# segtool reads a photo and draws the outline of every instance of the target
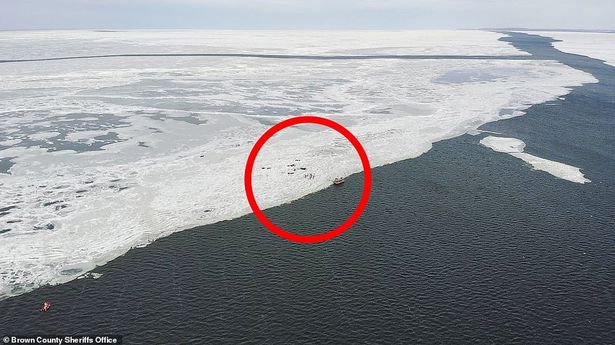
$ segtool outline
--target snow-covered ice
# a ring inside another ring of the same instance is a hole
[[[303,30],[289,31],[273,30],[269,31],[241,30],[169,30],[153,32],[149,30],[119,31],[64,31],[10,31],[0,32],[0,60],[86,55],[162,53],[239,53],[331,55],[410,54],[426,55],[435,54],[466,55],[529,55],[510,46],[497,41],[502,35],[485,31],[436,30],[410,31],[405,30],[393,31],[369,30],[337,31],[322,30],[310,31]]]
[[[551,37],[562,42],[555,42],[554,45],[555,48],[564,52],[582,55],[602,60],[615,67],[615,33],[587,32],[555,32],[528,32],[535,34]]]
[[[481,144],[497,152],[507,153],[528,163],[535,169],[546,172],[556,177],[573,182],[582,184],[592,182],[586,178],[579,168],[562,163],[538,157],[524,152],[525,144],[522,140],[514,138],[497,137],[493,136],[487,136],[480,141]]]
[[[186,57],[128,57],[108,59],[76,60],[0,64],[0,144],[0,157],[15,163],[8,174],[0,174],[0,298],[27,291],[43,284],[69,281],[133,248],[180,230],[241,216],[250,212],[243,190],[243,174],[246,157],[255,140],[271,125],[292,115],[307,114],[325,116],[345,125],[362,141],[373,167],[415,157],[429,150],[434,142],[473,131],[486,122],[522,114],[527,107],[566,95],[571,87],[596,81],[592,76],[552,61],[456,60],[279,60],[256,58]],[[180,47],[184,51],[274,51],[278,53],[355,53],[359,50],[373,54],[396,52],[440,54],[522,54],[498,39],[499,34],[470,31],[446,32],[361,32],[291,32],[285,42],[283,33],[257,32],[237,36],[228,32],[180,32],[69,33],[63,32],[0,33],[0,59],[93,53],[164,52]],[[253,180],[256,197],[263,208],[279,205],[327,187],[333,178],[362,170],[356,153],[337,132],[313,126],[299,126],[283,131],[264,147],[256,162]],[[295,163],[306,170],[294,171],[287,166]]]

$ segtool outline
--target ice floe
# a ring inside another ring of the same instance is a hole
[[[586,178],[579,168],[573,166],[558,162],[538,157],[524,152],[525,144],[522,140],[514,138],[497,137],[493,136],[487,136],[480,141],[481,144],[495,151],[509,154],[530,164],[534,169],[546,172],[556,177],[573,182],[582,184],[592,182]]]

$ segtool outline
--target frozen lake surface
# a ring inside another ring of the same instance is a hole
[[[536,34],[551,37],[558,41],[554,43],[555,48],[567,53],[577,54],[587,56],[605,61],[608,65],[615,66],[615,32],[560,32],[554,31],[552,32],[529,32]]]
[[[472,132],[485,123],[521,115],[527,107],[566,95],[572,87],[597,81],[593,76],[550,60],[505,60],[506,56],[528,55],[499,40],[503,34],[474,31],[388,32],[180,32],[65,32],[0,33],[0,60],[45,58],[70,55],[217,52],[296,54],[408,54],[459,55],[460,59],[283,60],[240,57],[188,57],[140,56],[101,59],[0,63],[0,115],[3,125],[0,131],[0,198],[3,202],[0,220],[0,298],[22,293],[44,284],[66,282],[136,247],[183,229],[230,219],[249,213],[243,190],[243,168],[252,143],[271,125],[290,116],[305,114],[325,116],[346,125],[362,142],[374,167],[421,155],[431,148],[432,143]],[[360,171],[359,161],[351,147],[337,134],[318,127],[302,126],[285,131],[269,143],[258,157],[254,177],[255,190],[260,206],[270,207],[286,203],[329,186],[332,179]],[[467,60],[460,57],[470,55],[500,56],[504,59]],[[300,161],[300,174],[288,169]]]

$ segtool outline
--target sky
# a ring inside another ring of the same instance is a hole
[[[517,27],[540,29],[568,29],[615,30],[615,0],[289,0],[0,0],[0,30],[59,29],[136,29],[141,28],[258,29],[459,29]]]

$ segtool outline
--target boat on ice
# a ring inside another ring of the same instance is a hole
[[[340,185],[344,183],[345,182],[344,178],[340,177],[333,179],[333,184],[336,185]]]

